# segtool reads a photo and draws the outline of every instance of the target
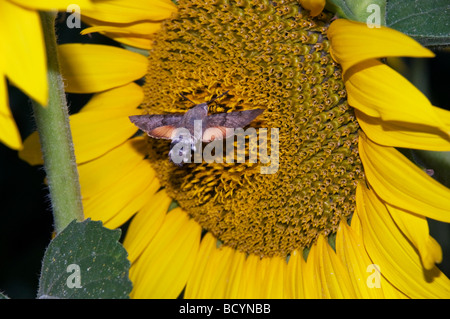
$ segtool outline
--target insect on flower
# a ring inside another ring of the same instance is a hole
[[[177,114],[161,114],[135,115],[129,117],[132,123],[145,132],[149,136],[153,138],[164,139],[171,139],[171,143],[169,155],[170,160],[181,167],[183,162],[187,162],[190,155],[191,150],[195,152],[199,146],[200,142],[207,143],[216,140],[221,140],[231,136],[235,128],[243,128],[251,122],[265,110],[257,109],[224,113],[208,114],[208,106],[213,102],[228,93],[228,91],[206,102],[196,105],[185,113]],[[195,104],[195,103],[183,95],[179,95]]]

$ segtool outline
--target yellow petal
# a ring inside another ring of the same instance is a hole
[[[113,214],[110,219],[105,222],[105,226],[111,229],[115,229],[123,225],[133,217],[135,213],[139,211],[148,203],[149,197],[152,197],[158,190],[161,186],[157,178],[154,178],[146,184],[141,184],[144,186],[134,196],[131,201],[127,202],[123,207],[119,205],[113,206],[119,209],[116,214]]]
[[[406,295],[412,298],[444,298],[449,296],[450,292],[450,282],[440,270],[436,266],[429,270],[424,269],[416,249],[395,224],[382,201],[376,196],[374,192],[363,185],[359,183],[356,195],[358,203],[363,201],[364,205],[357,205],[357,211],[361,221],[363,233],[364,244],[369,256],[373,263],[379,266],[379,270],[383,276],[399,290]]]
[[[306,298],[322,298],[326,299],[333,298],[355,298],[356,294],[351,284],[347,271],[341,261],[326,241],[323,236],[320,236],[316,243],[311,248],[308,255],[303,278]]]
[[[129,219],[148,202],[148,198],[154,195],[160,186],[158,179],[155,178],[155,173],[148,161],[141,161],[135,168],[116,182],[97,194],[85,199],[83,197],[84,212],[86,217],[90,217],[94,220],[102,220],[107,228],[115,228],[119,226]]]
[[[355,113],[361,128],[368,137],[379,145],[407,148],[427,150],[438,151],[450,151],[450,138],[441,131],[435,128],[427,126],[412,125],[404,122],[392,122],[384,121],[377,117],[371,117],[360,111],[355,108]],[[441,113],[441,120],[445,117],[450,118],[450,111],[441,110],[444,112],[439,111],[435,113]]]
[[[351,67],[356,64],[369,59],[400,56],[417,57],[433,57],[434,55],[431,51],[421,46],[418,42],[396,30],[385,27],[377,28],[370,28],[364,23],[352,21],[344,19],[338,19],[332,22],[328,30],[328,36],[331,42],[331,53],[334,59],[343,67],[344,73]]]
[[[99,32],[112,39],[119,42],[136,47],[146,49],[150,49],[152,41],[151,38],[153,34],[161,29],[161,22],[141,21],[129,24],[108,23],[89,18],[84,17],[83,21],[93,26],[82,30],[80,34],[88,34],[94,32]]]
[[[119,179],[137,167],[142,161],[146,161],[145,156],[145,151],[147,144],[143,137],[139,137],[129,140],[96,159],[85,163],[78,166],[78,170],[82,196],[86,199],[96,195],[111,185],[116,183]]]
[[[394,148],[382,146],[374,143],[362,133],[359,140],[359,152],[368,182],[380,198],[392,205],[409,211],[418,215],[427,217],[447,222],[450,222],[450,216],[449,212],[450,204],[450,190],[436,181],[410,161]]]
[[[167,194],[165,190],[163,189],[151,197],[148,196],[149,200],[141,210],[136,215],[132,220],[128,228],[124,242],[124,246],[128,253],[128,259],[133,263],[141,254],[146,247],[150,243],[164,221],[167,212],[172,199]]]
[[[258,299],[262,298],[261,289],[262,281],[263,277],[262,260],[257,256],[252,254],[247,256],[240,268],[240,273],[236,274],[236,278],[240,279],[233,282],[234,288],[234,297],[242,299]]]
[[[328,289],[322,289],[322,284],[321,279],[318,269],[318,259],[320,258],[317,246],[317,244],[313,244],[310,249],[305,265],[303,275],[304,288],[304,292],[305,298],[310,299],[314,299],[331,298]],[[326,288],[325,282],[323,284]]]
[[[360,236],[361,234],[361,223],[359,219],[359,215],[357,214],[353,214],[351,218],[350,226],[352,230],[356,235]],[[364,205],[364,203],[360,203],[356,202],[356,205]]]
[[[82,163],[96,158],[115,148],[123,143],[132,135],[136,132],[136,128],[131,123],[127,117],[137,113],[137,106],[143,101],[143,93],[142,88],[132,82],[130,84],[103,92],[104,93],[95,94],[87,104],[83,108],[81,112],[71,116],[70,121],[75,150],[76,159],[77,163]],[[24,140],[24,148],[19,153],[19,157],[23,160],[27,161],[30,165],[42,165],[43,161],[38,134],[34,132]]]
[[[136,36],[138,37],[136,37],[124,34],[107,32],[102,33],[108,37],[116,41],[124,44],[130,46],[142,49],[147,50],[151,49],[153,41],[152,40],[145,37]]]
[[[228,286],[232,286],[233,292],[230,298],[273,299],[285,298],[285,289],[287,265],[285,259],[280,257],[270,257],[260,258],[259,256],[249,255],[244,261],[244,254],[235,251],[235,263],[231,260],[231,265],[237,265],[236,268],[230,267],[234,275],[233,279]]]
[[[193,270],[187,282],[184,296],[188,299],[197,298],[200,294],[202,283],[203,285],[202,277],[207,267],[208,261],[216,248],[217,240],[211,233],[207,232],[203,238],[202,238],[200,246]]]
[[[324,0],[299,0],[301,5],[301,6],[310,11],[311,16],[315,17],[316,16],[320,14],[323,10],[325,6],[326,1]]]
[[[82,11],[82,15],[104,21],[120,23],[128,23],[145,20],[158,21],[168,19],[177,9],[176,5],[171,0],[153,0],[150,2],[147,0],[135,0],[131,1],[121,0],[111,0],[107,1],[95,1],[95,7],[92,9],[87,9]]]
[[[104,154],[122,143],[134,134],[136,130],[129,121],[128,117],[132,112],[121,110],[112,110],[107,114],[100,112],[82,112],[71,116],[72,134],[75,147],[75,153],[77,162],[82,163],[93,159]]]
[[[215,299],[223,299],[230,279],[231,267],[235,250],[229,247],[223,246],[219,248],[216,247],[217,241],[211,234],[206,239],[206,234],[202,241],[202,246],[204,247],[200,252],[191,276],[188,280],[186,287],[185,298],[189,299],[193,298],[198,299],[210,298]]]
[[[314,262],[320,281],[324,297],[329,298],[340,298],[338,299],[347,298],[354,298],[357,296],[351,282],[348,272],[348,270],[343,264],[331,247],[326,241],[324,237],[320,236],[317,241],[316,248],[318,253],[314,255],[315,259]]]
[[[61,66],[61,71],[66,82],[66,91],[76,93],[89,93],[102,91],[129,83],[141,78],[145,75],[147,68],[147,58],[141,55],[124,49],[103,45],[81,44],[64,44],[59,46],[59,50]]]
[[[13,149],[17,150],[22,149],[22,142],[20,134],[15,122],[8,104],[8,94],[5,80],[0,74],[0,136],[0,142]]]
[[[380,271],[380,265],[374,264],[367,252],[364,245],[361,250],[359,255],[366,255],[370,259],[370,263],[366,264],[366,273],[367,271],[366,283],[368,284],[368,288],[373,289],[379,287],[376,285],[380,284],[383,292],[384,298],[391,299],[403,299],[408,297],[401,292],[388,281],[386,279]],[[363,196],[356,196],[356,209],[353,215],[352,215],[350,231],[353,235],[357,237],[358,243],[364,243],[364,236],[362,235],[363,231],[361,221],[359,217],[359,211],[364,208],[365,204]],[[345,264],[349,258],[344,256],[342,252],[340,252],[344,249],[341,248],[345,242],[341,242],[339,255]]]
[[[93,26],[82,30],[81,33],[83,35],[88,34],[94,32],[107,32],[131,36],[141,36],[150,39],[152,34],[160,30],[161,28],[161,22],[141,21],[136,22],[132,24],[126,24],[126,25],[115,23],[106,23],[93,19],[89,18],[85,18],[85,22]]]
[[[225,299],[225,294],[227,289],[230,284],[230,277],[233,271],[237,271],[233,268],[233,264],[234,256],[238,252],[230,247],[223,246],[219,248],[214,250],[214,253],[208,265],[208,276],[204,280],[200,290],[200,298]],[[205,290],[205,285],[209,287]]]
[[[76,159],[78,163],[89,161],[102,155],[124,142],[136,132],[136,128],[129,120],[128,116],[138,113],[137,107],[142,99],[142,91],[140,95],[124,95],[117,98],[117,91],[112,90],[101,94],[92,99],[82,111],[70,117],[70,121],[75,150]],[[121,89],[119,92],[140,92],[133,90],[129,91]],[[114,96],[118,99],[113,101]]]
[[[225,294],[225,298],[230,299],[242,298],[239,294],[239,288],[241,284],[245,279],[242,275],[243,271],[243,266],[246,258],[246,254],[242,252],[235,251],[230,265],[229,282],[226,287]]]
[[[286,275],[287,265],[285,258],[275,256],[273,257],[267,258],[266,270],[264,272],[264,276],[262,280],[262,287],[261,291],[262,295],[262,298],[273,299],[280,299],[285,297],[285,279]]]
[[[29,10],[6,1],[0,1],[0,19],[2,23],[0,30],[0,52],[7,63],[2,66],[4,72],[12,83],[32,98],[42,105],[47,105],[48,94],[45,45],[42,30],[41,23],[38,11]]]
[[[255,255],[249,255],[246,260],[243,266],[242,283],[240,290],[240,298],[260,299],[263,298],[262,289],[263,284],[263,280],[267,266],[268,258],[261,258]]]
[[[432,269],[436,263],[440,263],[442,260],[442,250],[439,244],[429,235],[429,231],[427,219],[425,217],[412,214],[388,204],[385,205],[396,224],[399,228],[417,249],[421,257],[423,266],[427,269]]]
[[[7,0],[17,4],[21,6],[26,8],[45,11],[60,10],[66,11],[70,5],[74,4],[74,0],[43,0],[30,2],[29,0]],[[88,0],[77,0],[76,3],[80,8],[82,10],[92,8],[92,3]]]
[[[199,249],[201,229],[198,223],[188,217],[186,213],[179,208],[176,208],[167,214],[165,221],[158,232],[137,261],[130,270],[130,277],[135,285],[131,296],[134,298],[176,298],[181,292],[192,271]]]
[[[305,298],[304,291],[303,273],[304,269],[306,263],[303,257],[303,251],[294,250],[289,257],[289,259],[286,272],[287,272],[285,285],[286,285],[286,298],[296,299]]]
[[[358,298],[372,299],[377,298],[388,298],[392,296],[395,288],[378,273],[376,267],[370,259],[365,250],[362,237],[350,228],[345,221],[341,222],[337,233],[336,242],[336,252],[337,254],[344,264],[349,274],[353,286]],[[395,297],[400,297],[401,295],[394,294]]]
[[[379,117],[385,121],[390,121],[401,122],[405,126],[413,128],[412,124],[423,126],[428,126],[441,129],[445,134],[449,134],[450,127],[444,124],[437,114],[435,109],[424,95],[413,85],[402,76],[387,66],[375,60],[371,60],[362,63],[355,67],[347,74],[345,83],[348,95],[348,101],[351,106],[373,117]]]
[[[101,111],[107,113],[109,109],[122,108],[133,110],[132,111],[140,105],[144,99],[144,95],[142,87],[134,83],[129,83],[129,84],[112,89],[101,93],[95,94],[93,96],[86,105],[82,108],[82,112],[91,111]]]

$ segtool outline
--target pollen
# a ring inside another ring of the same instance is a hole
[[[331,16],[324,13],[313,19],[296,1],[238,0],[185,1],[179,0],[177,15],[164,23],[160,32],[156,35],[149,56],[149,67],[144,88],[146,97],[141,109],[147,114],[182,113],[193,107],[192,103],[180,97],[180,92],[196,103],[208,102],[213,96],[229,91],[227,95],[209,106],[209,113],[229,112],[260,108],[265,110],[250,126],[256,128],[279,128],[279,167],[271,174],[261,174],[262,162],[214,163],[190,163],[177,168],[168,158],[170,141],[149,138],[148,156],[162,185],[173,199],[206,230],[212,233],[223,244],[243,252],[260,256],[287,256],[295,249],[309,247],[321,235],[329,236],[335,233],[341,220],[350,218],[355,209],[355,193],[358,182],[364,181],[364,172],[358,153],[358,125],[352,108],[348,105],[340,66],[334,62],[329,53],[330,44],[326,35]],[[266,144],[268,155],[272,153],[270,139]],[[251,143],[247,140],[247,152]]]

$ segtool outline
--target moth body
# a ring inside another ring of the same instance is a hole
[[[198,104],[183,114],[171,114],[137,115],[129,117],[132,123],[145,132],[151,137],[161,139],[171,139],[169,155],[169,159],[180,167],[183,163],[190,162],[191,151],[196,152],[199,145],[201,145],[200,141],[206,143],[218,139],[224,139],[230,136],[234,128],[242,128],[247,125],[263,112],[263,109],[257,109],[224,113],[219,113],[208,115],[208,104],[219,97],[215,97],[212,101]]]

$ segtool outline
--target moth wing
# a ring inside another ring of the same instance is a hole
[[[234,132],[231,128],[242,128],[246,126],[254,120],[258,116],[263,113],[264,109],[255,109],[253,110],[239,111],[227,113],[218,113],[207,116],[206,128],[202,138],[203,142],[208,142],[217,139],[225,139],[231,136]]]
[[[149,135],[150,137],[164,139],[171,139],[173,133],[177,126],[183,118],[183,114],[173,114],[169,115],[140,115],[130,116],[130,121],[134,124],[140,129]]]
[[[202,141],[205,142],[209,142],[215,140],[220,140],[225,139],[229,137],[233,134],[233,130],[230,130],[232,129],[221,126],[217,127],[210,127],[205,130],[203,134]]]

